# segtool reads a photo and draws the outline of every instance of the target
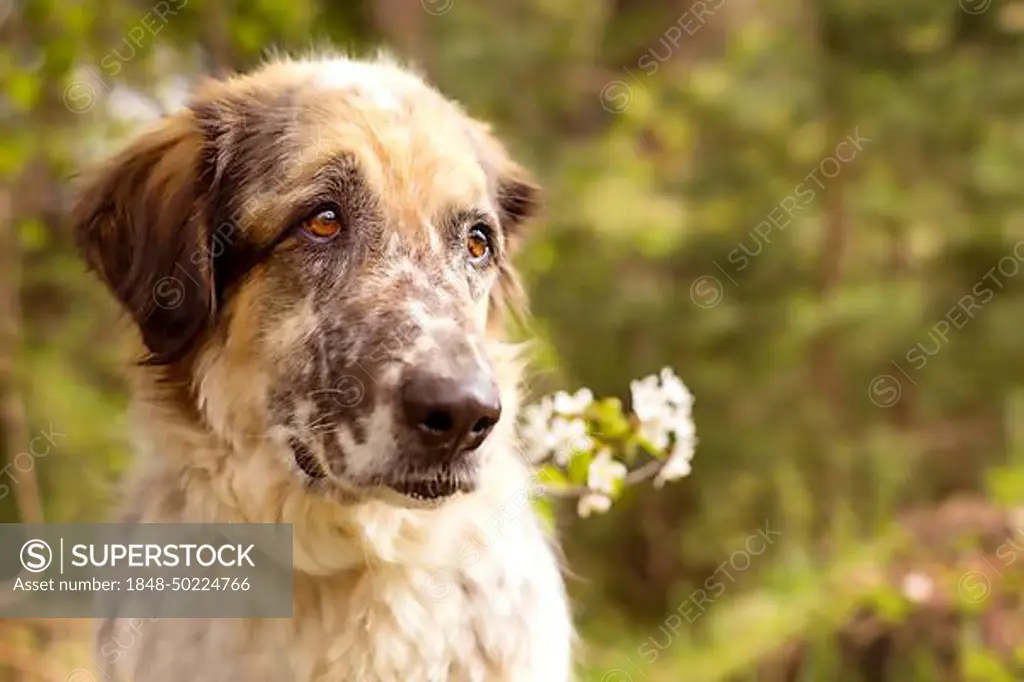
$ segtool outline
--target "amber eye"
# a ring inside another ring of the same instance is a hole
[[[319,212],[303,221],[300,225],[306,234],[316,241],[328,241],[338,236],[342,229],[342,224],[337,211],[331,209],[327,209]]]
[[[491,255],[492,248],[488,228],[482,225],[477,225],[472,228],[467,236],[466,245],[467,251],[472,262],[479,264],[485,262],[487,258]]]

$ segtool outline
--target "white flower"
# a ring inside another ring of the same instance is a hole
[[[672,432],[670,423],[666,419],[653,418],[640,422],[639,431],[640,436],[658,450],[663,450],[667,448],[670,442],[670,437]]]
[[[658,376],[652,375],[640,380],[631,381],[632,410],[642,422],[663,418],[665,414],[665,403],[658,382]]]
[[[543,398],[537,405],[527,406],[523,411],[523,423],[520,431],[524,449],[531,461],[540,461],[553,454],[555,461],[562,466],[567,464],[573,452],[588,451],[593,448],[593,441],[588,432],[586,423],[578,416],[592,400],[592,394],[589,389],[582,389],[572,396],[564,392]]]
[[[560,415],[582,415],[585,410],[593,401],[593,395],[590,389],[584,387],[578,390],[573,396],[564,391],[560,391],[555,394],[553,400],[553,404],[555,412]]]
[[[584,495],[579,499],[577,509],[578,515],[583,518],[588,518],[593,512],[602,513],[607,512],[611,505],[611,499],[605,495],[597,493],[589,493]]]
[[[670,421],[668,427],[675,436],[676,442],[688,442],[691,446],[696,442],[695,431],[695,426],[689,413],[677,412]]]
[[[523,410],[523,422],[521,431],[524,447],[531,461],[539,461],[549,455],[555,444],[551,431],[552,403],[550,398],[544,398],[539,404],[528,406]]]
[[[687,412],[692,408],[693,396],[679,378],[675,374],[671,368],[666,367],[661,370],[660,375],[663,393],[666,400],[673,405],[679,408],[684,408]]]
[[[669,367],[661,369],[660,375],[653,375],[631,382],[632,409],[642,423],[650,421],[666,424],[689,421],[693,400],[691,393]]]
[[[593,446],[593,442],[587,430],[586,425],[582,420],[572,418],[568,419],[557,416],[552,419],[549,434],[550,450],[554,450],[554,460],[561,465],[567,464],[573,452],[582,451],[589,451]]]
[[[691,473],[692,449],[686,448],[674,447],[672,452],[662,465],[658,472],[655,476],[653,482],[654,487],[658,488],[662,487],[667,482],[676,480],[685,477]]]
[[[934,593],[934,582],[928,575],[918,572],[908,574],[903,578],[902,585],[902,592],[909,600],[919,604],[928,601]]]
[[[673,453],[663,468],[662,475],[655,480],[656,485],[687,475],[692,457],[695,429],[691,415],[693,396],[671,368],[665,367],[659,373],[631,382],[632,408],[640,422],[639,435],[655,448],[664,451],[674,442]]]
[[[653,481],[653,486],[661,488],[665,482],[681,479],[691,473],[691,463],[695,450],[695,430],[692,421],[688,420],[675,425],[673,431],[675,439],[672,445],[671,451]]]
[[[613,459],[609,450],[605,449],[596,455],[589,465],[587,484],[590,490],[601,493],[610,494],[614,493],[617,485],[626,475],[627,469],[623,463]]]

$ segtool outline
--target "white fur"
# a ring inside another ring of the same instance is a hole
[[[243,680],[250,682],[424,681],[469,682],[564,682],[570,679],[571,621],[555,556],[529,504],[534,485],[512,448],[491,452],[477,493],[457,498],[434,510],[401,508],[380,500],[347,505],[312,495],[299,486],[272,439],[252,440],[246,452],[235,451],[216,436],[153,405],[138,404],[133,419],[142,427],[139,440],[140,461],[127,503],[142,522],[285,522],[294,527],[295,618],[288,620],[162,620],[148,623],[129,649],[109,645],[111,636],[129,626],[127,618],[107,622],[97,647],[112,680],[157,682]],[[218,395],[218,399],[236,407],[248,402],[243,396]],[[508,442],[508,430],[495,436]],[[184,485],[184,499],[175,495]],[[145,425],[159,427],[151,434]]]
[[[395,456],[399,454],[394,442],[395,422],[392,409],[387,405],[377,405],[371,413],[366,426],[366,440],[362,443],[357,442],[348,428],[339,428],[337,437],[340,448],[344,452],[348,474],[355,478],[364,480],[374,474],[382,473],[395,464],[388,455]]]
[[[401,107],[399,99],[395,96],[392,83],[381,78],[381,69],[380,65],[341,59],[322,62],[316,62],[312,65],[316,70],[316,76],[320,83],[328,87],[342,89],[354,89],[371,100],[374,106],[382,110],[398,111]]]

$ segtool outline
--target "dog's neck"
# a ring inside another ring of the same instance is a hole
[[[294,524],[294,567],[303,572],[316,575],[374,566],[428,566],[448,563],[474,545],[489,539],[513,510],[528,513],[530,486],[527,468],[514,452],[510,428],[489,446],[478,490],[446,502],[433,509],[410,509],[375,500],[354,500],[312,489],[298,475],[285,450],[268,436],[225,439],[203,418],[196,403],[165,385],[154,385],[137,394],[130,414],[138,458],[125,509],[126,520],[146,522],[233,522]]]

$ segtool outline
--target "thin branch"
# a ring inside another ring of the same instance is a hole
[[[635,485],[654,478],[666,464],[667,460],[654,460],[632,471],[628,472],[624,480],[625,485]],[[574,499],[596,492],[584,485],[559,488],[549,488],[545,494],[550,497],[561,499]]]

